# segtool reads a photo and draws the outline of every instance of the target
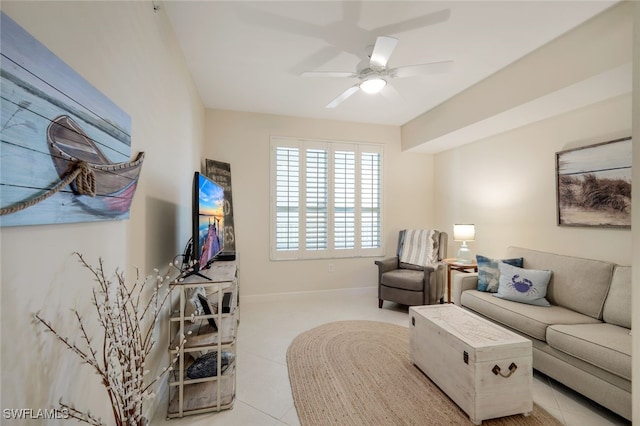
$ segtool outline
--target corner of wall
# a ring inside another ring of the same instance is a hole
[[[633,101],[632,108],[633,114],[632,133],[633,137],[632,198],[632,243],[633,251],[632,256],[634,260],[632,266],[632,310],[633,314],[632,321],[632,328],[637,332],[632,338],[632,356],[634,360],[632,381],[633,409],[633,423],[640,424],[640,71],[640,23],[640,3],[633,2],[634,7],[633,14],[634,31],[633,36],[633,69],[635,70],[633,80]]]

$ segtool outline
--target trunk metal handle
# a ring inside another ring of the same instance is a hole
[[[507,378],[511,376],[517,369],[517,365],[515,363],[511,363],[509,367],[509,373],[505,374],[502,373],[500,368],[497,364],[492,368],[492,372],[496,375],[499,375],[505,378]]]

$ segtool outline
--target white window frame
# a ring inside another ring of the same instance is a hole
[[[273,136],[271,140],[270,195],[270,256],[271,260],[319,259],[379,256],[384,255],[383,226],[383,188],[384,164],[383,145],[367,143],[319,140]],[[297,149],[300,161],[299,170],[299,185],[298,248],[291,250],[278,250],[276,236],[276,174],[277,170],[276,157],[278,147]],[[320,149],[328,151],[328,210],[327,214],[328,232],[327,248],[308,250],[306,246],[306,149]],[[355,248],[336,248],[334,240],[335,211],[334,192],[334,160],[336,151],[346,151],[355,153],[355,199],[354,212]],[[380,155],[379,178],[379,245],[375,247],[362,247],[362,202],[361,198],[362,180],[362,169],[361,162],[363,153],[374,153]]]

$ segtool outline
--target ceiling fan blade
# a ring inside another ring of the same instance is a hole
[[[382,68],[386,67],[386,65],[394,50],[398,42],[398,39],[392,37],[384,36],[378,36],[376,42],[373,49],[370,61],[370,66],[375,67]]]
[[[390,70],[390,75],[396,78],[400,78],[423,75],[430,75],[450,72],[453,68],[453,61],[445,61],[441,62],[438,62],[401,67]]]
[[[334,72],[314,71],[309,72],[304,72],[300,75],[303,77],[319,77],[340,78],[353,78],[358,76],[354,73],[350,72]]]
[[[327,108],[335,108],[341,103],[352,95],[359,90],[359,86],[358,85],[354,85],[349,88],[324,107]]]

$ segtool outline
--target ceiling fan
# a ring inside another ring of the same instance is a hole
[[[387,85],[390,79],[399,78],[421,75],[428,75],[447,72],[451,70],[453,62],[451,61],[436,62],[395,68],[387,68],[387,64],[398,42],[397,38],[386,36],[378,36],[372,52],[370,58],[369,66],[355,73],[349,72],[325,72],[321,71],[305,72],[301,76],[306,77],[354,78],[360,80],[355,84],[347,89],[325,106],[325,108],[335,108],[340,104],[359,90],[361,90],[366,93],[377,93]]]

